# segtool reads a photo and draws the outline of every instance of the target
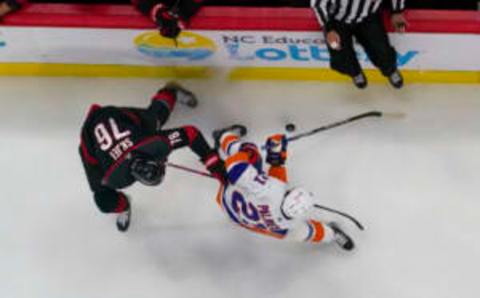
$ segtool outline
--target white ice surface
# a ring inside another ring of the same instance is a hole
[[[289,159],[291,181],[312,190],[324,204],[350,212],[365,224],[367,230],[361,233],[344,221],[356,240],[358,249],[352,253],[344,253],[331,246],[322,247],[287,243],[252,234],[231,224],[215,204],[216,182],[170,168],[162,187],[150,188],[135,186],[127,191],[134,198],[132,229],[124,235],[116,231],[113,217],[97,212],[77,152],[80,126],[90,103],[144,106],[163,81],[126,79],[0,78],[0,161],[2,186],[0,190],[0,298],[126,298],[177,297],[240,298],[246,297],[417,298],[475,298],[479,292],[480,240],[480,87],[455,85],[410,85],[398,92],[385,85],[372,85],[365,91],[358,91],[346,84],[260,82],[185,81],[186,85],[198,94],[202,104],[194,111],[178,106],[167,126],[193,123],[209,134],[213,128],[236,122],[248,124],[253,140],[260,141],[269,133],[281,132],[284,124],[291,120],[302,131],[369,110],[400,111],[407,113],[405,120],[368,119],[291,144]],[[186,150],[172,155],[170,161],[200,168],[193,154]]]

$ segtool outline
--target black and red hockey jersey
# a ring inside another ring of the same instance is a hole
[[[105,107],[92,106],[82,129],[80,150],[92,191],[98,189],[100,185],[116,189],[123,188],[132,184],[134,180],[128,173],[129,161],[132,156],[132,152],[144,152],[150,155],[161,159],[166,158],[170,151],[169,141],[163,136],[156,134],[156,121],[155,116],[151,111],[145,110],[109,106]]]
[[[95,104],[91,107],[81,130],[80,155],[84,166],[91,190],[95,192],[107,189],[120,189],[128,186],[135,182],[129,172],[130,163],[134,154],[144,154],[159,160],[165,160],[172,151],[187,146],[204,162],[211,156],[216,153],[208,144],[199,130],[193,126],[183,126],[178,128],[163,130],[162,127],[168,119],[176,103],[175,93],[168,89],[161,89],[152,99],[151,104],[145,109],[129,107],[121,107],[109,106],[101,107]]]

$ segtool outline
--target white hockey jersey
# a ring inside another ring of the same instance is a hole
[[[229,183],[221,188],[219,195],[218,202],[231,219],[238,224],[251,230],[279,238],[283,238],[286,234],[290,225],[289,221],[282,213],[281,206],[287,186],[285,182],[275,177],[270,176],[264,172],[260,172],[245,160],[241,160],[244,153],[237,153],[234,163],[227,159],[227,170]]]
[[[332,232],[320,222],[316,220],[299,220],[289,219],[282,211],[282,204],[288,187],[286,170],[285,166],[273,166],[269,168],[268,173],[265,172],[251,160],[252,155],[245,147],[256,147],[250,143],[241,143],[238,136],[233,134],[224,134],[221,139],[220,153],[224,160],[228,178],[227,184],[221,187],[217,196],[217,202],[232,221],[245,228],[255,232],[281,239],[288,239],[296,241],[318,242],[326,240],[330,241]],[[257,149],[256,154],[262,159]]]

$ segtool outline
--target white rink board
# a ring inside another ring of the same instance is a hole
[[[195,31],[182,33],[178,41],[179,47],[175,48],[172,41],[158,37],[157,31],[112,29],[41,28],[8,27],[0,29],[0,63],[52,63],[122,65],[141,65],[221,66],[234,67],[245,66],[276,67],[327,68],[329,59],[322,32],[234,31]],[[403,69],[422,70],[480,71],[480,39],[478,35],[470,34],[391,34],[391,39],[398,52],[398,63]],[[372,67],[363,50],[357,46],[359,58],[367,69]],[[141,34],[147,34],[148,38],[138,39]]]

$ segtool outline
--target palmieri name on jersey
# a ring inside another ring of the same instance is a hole
[[[277,234],[279,236],[285,235],[288,227],[283,217],[280,212],[280,206],[285,189],[285,183],[273,178],[267,176],[263,173],[259,174],[250,166],[243,174],[237,182],[237,185],[228,185],[223,193],[222,200],[223,207],[231,219],[235,222],[245,227],[252,229],[260,230],[264,232]]]

